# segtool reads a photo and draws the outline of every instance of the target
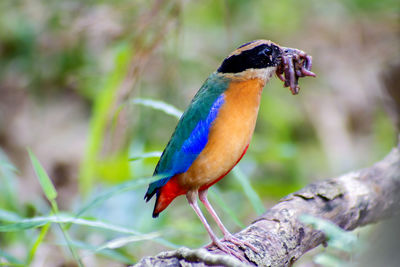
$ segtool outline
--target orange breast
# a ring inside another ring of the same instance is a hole
[[[225,93],[225,102],[219,111],[218,115],[210,131],[208,142],[204,149],[190,167],[187,172],[177,175],[177,181],[180,186],[188,190],[203,188],[214,183],[220,177],[227,173],[237,162],[242,155],[250,141],[254,130],[258,113],[262,89],[266,81],[256,78],[245,81],[232,82]]]

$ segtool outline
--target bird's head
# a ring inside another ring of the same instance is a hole
[[[244,44],[239,47],[228,56],[224,60],[216,72],[226,75],[239,78],[262,78],[267,79],[274,73],[282,61],[282,49],[276,44],[267,40],[257,40]]]
[[[289,87],[293,95],[297,94],[299,90],[298,82],[299,78],[309,76],[315,77],[315,73],[311,72],[312,64],[312,58],[303,51],[292,48],[282,47],[268,40],[257,40],[244,44],[231,53],[222,63],[216,72],[222,75],[234,79],[246,80],[247,79],[259,78],[266,81],[275,73],[284,83],[284,87]]]

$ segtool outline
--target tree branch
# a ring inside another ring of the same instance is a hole
[[[258,254],[247,248],[241,248],[240,252],[246,256],[249,262],[243,263],[239,262],[236,258],[228,256],[216,248],[191,250],[186,248],[179,249],[175,251],[164,252],[154,257],[145,257],[134,266],[201,266],[214,265],[237,266],[249,265],[266,266],[290,266],[309,250],[316,247],[325,241],[324,234],[306,225],[299,220],[300,215],[307,214],[331,221],[345,230],[351,230],[364,225],[376,222],[399,212],[400,208],[400,145],[391,151],[383,160],[366,169],[348,173],[338,177],[310,184],[301,190],[281,199],[279,203],[268,210],[250,225],[234,236],[253,244],[260,250]]]

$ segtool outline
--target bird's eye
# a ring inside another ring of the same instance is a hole
[[[271,49],[268,47],[266,47],[257,54],[259,55],[263,55],[267,56],[271,53]]]

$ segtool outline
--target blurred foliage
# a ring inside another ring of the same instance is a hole
[[[118,179],[119,177],[123,177],[127,178],[129,175],[129,168],[128,161],[126,161],[126,155],[121,157],[117,156],[109,159],[98,162],[98,155],[100,154],[105,136],[106,129],[109,112],[112,108],[113,103],[120,85],[122,82],[127,71],[131,51],[130,47],[125,45],[118,50],[115,57],[115,67],[111,73],[107,74],[107,79],[104,83],[104,87],[96,98],[94,104],[93,113],[91,117],[88,143],[86,151],[86,155],[81,168],[80,182],[83,193],[87,193],[93,185],[93,179],[96,175],[100,171],[105,179]],[[122,155],[127,154],[122,151]],[[111,172],[111,175],[106,175]],[[121,182],[117,180],[114,182]]]
[[[394,129],[384,110],[377,75],[388,61],[398,57],[398,24],[399,6],[396,0],[371,1],[359,0],[254,1],[223,0],[187,1],[137,0],[99,1],[2,0],[0,6],[0,265],[39,266],[44,262],[58,265],[81,261],[86,266],[122,266],[136,261],[145,255],[182,245],[196,247],[208,242],[207,234],[183,198],[179,198],[156,220],[151,219],[152,203],[144,204],[143,196],[161,151],[165,146],[176,124],[176,117],[185,107],[206,78],[235,47],[252,39],[270,39],[284,45],[301,48],[313,55],[317,79],[303,79],[300,83],[302,90],[299,96],[293,98],[275,78],[264,89],[256,131],[247,154],[235,171],[210,190],[210,198],[229,229],[236,231],[248,223],[274,201],[316,179],[369,165],[385,155],[395,142]],[[38,157],[31,155],[35,169],[28,160],[27,145]]]
[[[350,233],[345,231],[332,222],[315,217],[307,214],[303,214],[299,219],[305,224],[310,225],[315,229],[323,232],[327,241],[328,245],[339,250],[349,252],[353,249],[357,239],[354,235]]]
[[[307,225],[311,226],[315,229],[321,231],[325,235],[326,243],[325,247],[324,252],[317,254],[314,258],[314,262],[320,265],[328,267],[354,266],[354,263],[350,260],[344,258],[350,258],[347,256],[352,254],[358,247],[358,251],[362,247],[363,241],[358,239],[355,235],[349,232],[345,231],[332,222],[315,217],[307,214],[303,214],[300,218],[301,221]]]

